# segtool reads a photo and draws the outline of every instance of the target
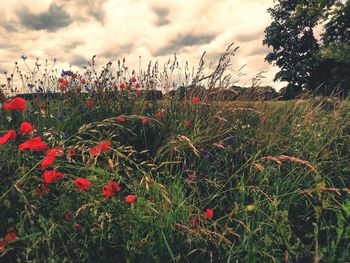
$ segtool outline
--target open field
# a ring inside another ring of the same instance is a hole
[[[142,94],[134,89],[135,82],[130,81],[129,86],[114,93],[92,93],[88,98],[73,90],[62,100],[42,99],[4,102],[0,110],[0,205],[0,261],[6,262],[179,262],[343,262],[350,259],[350,106],[348,101],[317,98],[308,101],[266,102],[230,102],[220,103],[191,95],[184,101],[169,99],[158,101],[145,100]]]

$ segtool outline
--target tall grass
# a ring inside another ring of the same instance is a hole
[[[130,81],[125,71],[113,79],[106,71],[94,80],[92,71],[80,76],[65,76],[69,83],[61,98],[41,97],[27,101],[28,111],[21,112],[0,110],[1,137],[8,129],[17,129],[23,120],[35,124],[34,134],[24,136],[17,135],[16,139],[0,146],[0,204],[0,238],[9,233],[15,233],[17,237],[4,245],[0,259],[5,262],[238,262],[344,262],[350,259],[350,180],[350,131],[349,102],[319,98],[282,102],[225,102],[208,100],[205,94],[186,93],[185,101],[168,97],[159,101],[146,99],[146,95],[136,91],[136,83],[140,83],[146,91],[150,76],[136,76],[137,82]],[[49,184],[50,192],[39,194],[43,171],[40,167],[45,152],[19,151],[17,145],[36,135],[41,135],[49,148],[60,146],[66,151],[47,170],[55,169],[65,175],[62,179]],[[112,181],[120,185],[121,191],[109,199],[102,196],[102,188]],[[93,185],[88,189],[80,193],[72,183],[78,177],[87,178]],[[89,151],[103,140],[111,142],[110,148],[95,157]],[[75,88],[90,84],[94,88],[85,94]],[[136,195],[136,201],[130,205],[123,199],[130,194]],[[215,213],[211,219],[204,213],[209,207]],[[217,75],[213,74],[208,82],[215,86]],[[68,155],[69,149],[75,149],[75,156]],[[120,83],[128,84],[126,89],[120,90]],[[198,104],[192,99],[197,96],[201,99]],[[87,107],[87,101],[93,101],[93,106]],[[125,117],[125,122],[120,122],[119,116]],[[83,78],[88,84],[81,84]]]

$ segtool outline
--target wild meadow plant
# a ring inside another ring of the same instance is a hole
[[[348,101],[335,100],[329,108],[322,97],[306,100],[258,102],[228,102],[210,98],[205,91],[230,83],[225,73],[234,52],[230,46],[219,60],[218,67],[208,75],[203,75],[204,61],[202,57],[197,74],[185,78],[187,88],[182,96],[165,96],[160,100],[152,99],[158,86],[171,90],[171,74],[177,66],[176,59],[166,70],[158,71],[157,65],[137,75],[134,71],[129,75],[125,62],[119,62],[117,71],[113,76],[110,63],[98,74],[95,68],[94,60],[82,75],[66,69],[58,76],[49,76],[50,70],[44,70],[38,80],[32,73],[30,77],[23,77],[23,87],[31,87],[27,95],[3,96],[0,112],[0,260],[4,262],[300,262],[344,262],[350,259],[350,148],[350,106]],[[4,92],[14,92],[12,77],[8,77]],[[197,88],[204,85],[206,89]]]

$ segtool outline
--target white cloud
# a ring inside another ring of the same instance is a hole
[[[266,75],[265,84],[281,87],[282,83],[273,83],[272,79],[277,69],[263,61],[268,49],[262,45],[265,27],[271,22],[266,10],[273,4],[272,0],[265,1],[255,0],[203,0],[199,1],[179,0],[174,1],[146,0],[57,0],[51,1],[43,0],[31,1],[17,0],[4,2],[0,8],[1,13],[7,14],[0,19],[0,69],[11,68],[15,60],[20,60],[20,55],[25,54],[31,59],[57,58],[59,69],[75,62],[79,66],[83,65],[85,60],[96,54],[98,64],[124,57],[131,68],[138,68],[139,56],[142,56],[142,66],[146,66],[148,60],[158,59],[162,63],[173,57],[172,52],[177,52],[180,63],[187,61],[193,66],[197,65],[202,52],[207,51],[207,64],[218,58],[219,54],[224,51],[229,44],[234,41],[240,48],[237,54],[233,59],[233,72],[243,65],[247,64],[245,69],[246,77],[242,78],[243,83],[262,70],[269,70]],[[53,13],[55,14],[57,23],[50,28],[46,28],[40,23]],[[57,15],[57,10],[66,12],[67,16]],[[23,18],[23,10],[26,10],[26,19]],[[49,12],[53,5],[58,8]]]

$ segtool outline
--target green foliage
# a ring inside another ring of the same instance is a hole
[[[280,67],[280,71],[275,75],[275,80],[287,81],[288,85],[286,89],[287,93],[295,92],[299,92],[304,89],[315,91],[317,93],[329,95],[333,93],[341,92],[341,95],[347,96],[349,88],[349,79],[348,77],[349,65],[348,55],[349,51],[349,30],[348,32],[349,19],[350,1],[345,2],[330,0],[324,1],[277,1],[274,7],[268,10],[273,20],[270,26],[265,29],[265,38],[263,43],[273,49],[265,58],[269,63],[273,63]],[[315,36],[315,28],[325,23],[322,37],[322,42],[318,41]]]
[[[346,261],[350,256],[349,199],[350,117],[348,113],[350,109],[349,101],[316,99],[281,102],[205,102],[202,97],[197,104],[188,96],[185,103],[177,98],[155,101],[129,90],[123,90],[121,94],[112,91],[101,94],[80,94],[71,90],[67,98],[47,98],[28,102],[29,112],[7,112],[0,108],[0,130],[16,129],[23,120],[29,121],[35,125],[34,135],[17,135],[16,139],[0,146],[1,171],[0,198],[0,238],[13,231],[18,237],[5,245],[6,249],[0,256],[0,260],[6,262],[253,262],[277,262]],[[44,152],[18,151],[18,144],[40,133],[50,148],[60,146],[66,151],[49,167],[65,174],[63,178],[50,184],[48,195],[35,192],[41,184],[43,171],[40,167]],[[109,182],[117,182],[122,190],[110,198],[103,198],[102,190]],[[107,140],[111,142],[110,148],[93,157],[88,151],[98,143]],[[74,179],[82,177],[92,182],[92,187],[80,193],[74,185]],[[125,195],[137,195],[136,201],[131,204],[125,203]],[[204,213],[208,207],[214,211],[213,219],[206,217]],[[94,100],[94,105],[82,112],[87,100]],[[70,157],[66,154],[72,147],[77,153]],[[124,116],[125,122],[118,121],[117,116]],[[41,103],[48,106],[40,111]]]

